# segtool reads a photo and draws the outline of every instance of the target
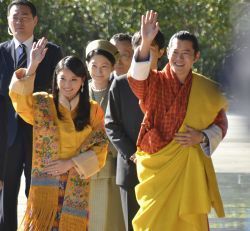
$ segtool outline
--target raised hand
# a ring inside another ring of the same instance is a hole
[[[141,27],[142,43],[146,44],[149,46],[150,46],[159,30],[159,24],[157,21],[157,12],[155,12],[152,10],[146,12],[146,15],[142,15],[141,20]]]
[[[40,63],[44,58],[48,48],[46,48],[47,42],[48,42],[46,38],[42,37],[44,38],[39,39],[38,41],[33,43],[32,48],[30,54],[30,63],[26,73],[26,75],[30,75],[34,73],[35,73],[37,68]]]
[[[138,57],[138,61],[142,61],[147,60],[150,51],[150,47],[155,37],[158,32],[159,28],[159,24],[157,21],[157,13],[151,10],[146,12],[146,15],[142,15],[141,20],[141,30],[142,40],[141,44],[139,48]]]
[[[42,37],[44,38],[39,39],[38,42],[35,42],[33,43],[31,51],[30,56],[31,63],[39,64],[43,59],[44,58],[48,48],[46,48],[47,42],[48,42],[46,38]]]

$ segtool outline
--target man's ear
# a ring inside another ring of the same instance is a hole
[[[194,59],[194,63],[198,61],[200,57],[200,52],[199,51],[195,54]]]
[[[34,25],[36,26],[38,22],[38,16],[35,16],[34,19]]]

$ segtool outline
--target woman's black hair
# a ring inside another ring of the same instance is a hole
[[[79,89],[79,97],[80,95],[77,111],[76,117],[73,119],[75,127],[77,131],[81,131],[86,125],[90,123],[90,101],[89,97],[88,78],[88,73],[87,69],[85,65],[78,57],[72,56],[67,56],[60,60],[55,69],[54,74],[52,86],[52,92],[55,105],[58,117],[61,121],[63,118],[63,116],[59,109],[59,89],[57,83],[57,76],[60,71],[64,69],[67,69],[71,71],[78,77],[82,78],[83,80],[83,90]]]
[[[116,61],[114,56],[110,53],[104,50],[100,49],[96,49],[92,51],[87,55],[86,60],[88,63],[94,55],[101,55],[105,57],[111,62],[112,66],[114,66]]]

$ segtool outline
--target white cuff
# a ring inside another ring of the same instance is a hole
[[[222,136],[222,131],[220,127],[214,124],[208,128],[204,130],[202,130],[207,136],[209,141],[208,144],[204,144],[202,143],[200,144],[201,148],[206,155],[210,157],[214,152],[218,146],[220,142],[221,142],[223,137]]]
[[[96,173],[100,170],[99,165],[98,159],[94,151],[90,150],[83,153],[81,153],[77,156],[72,158],[73,163],[74,161],[76,171],[77,171],[81,178],[85,179],[90,177]]]
[[[134,57],[133,55],[131,66],[129,72],[129,76],[130,76],[134,79],[139,80],[143,80],[147,79],[150,71],[151,61],[151,53],[148,61],[144,61],[138,62],[137,63],[136,58],[138,55],[138,51],[139,47],[135,50]]]

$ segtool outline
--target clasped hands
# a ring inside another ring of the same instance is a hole
[[[44,169],[44,173],[46,173],[53,176],[58,176],[65,173],[73,167],[74,167],[74,162],[70,159],[66,160],[53,160],[48,163]]]

